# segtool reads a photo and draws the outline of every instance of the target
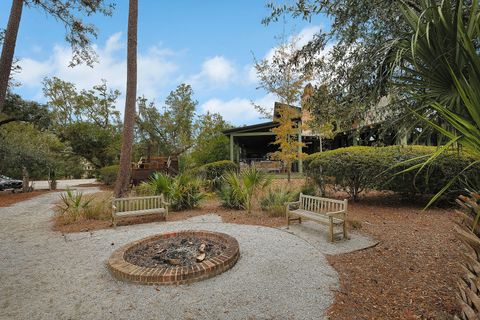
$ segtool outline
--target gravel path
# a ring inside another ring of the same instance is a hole
[[[64,235],[50,230],[53,203],[58,200],[58,193],[50,193],[4,208],[0,208],[0,319],[322,319],[325,311],[333,301],[332,289],[337,288],[338,282],[337,274],[317,248],[299,237],[278,229],[262,227],[221,223],[215,215],[208,215],[190,220],[165,223],[154,223],[122,227],[116,229]],[[214,278],[189,285],[175,286],[155,286],[135,285],[114,280],[104,265],[114,249],[131,241],[165,231],[185,229],[203,229],[224,232],[236,237],[240,244],[241,258],[232,269]]]

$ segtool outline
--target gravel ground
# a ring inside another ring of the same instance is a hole
[[[50,230],[53,204],[58,198],[58,193],[49,193],[9,207],[0,208],[0,280],[0,319],[322,319],[326,310],[333,301],[332,289],[338,289],[338,276],[326,260],[324,254],[314,246],[299,237],[281,230],[264,227],[221,223],[216,215],[196,217],[191,220],[165,223],[153,223],[92,232],[63,235]],[[186,229],[202,229],[224,232],[236,237],[240,244],[241,258],[232,269],[214,278],[189,285],[175,286],[150,286],[130,284],[115,280],[106,269],[106,262],[113,250],[131,241],[161,232]]]

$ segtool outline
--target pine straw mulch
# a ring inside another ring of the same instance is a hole
[[[363,200],[358,203],[349,202],[349,215],[351,219],[361,222],[363,232],[381,241],[376,247],[351,253],[326,257],[338,273],[340,278],[340,288],[335,294],[335,302],[327,313],[331,319],[450,319],[458,310],[456,298],[456,282],[461,273],[457,262],[461,257],[463,246],[455,236],[453,230],[455,216],[452,209],[433,209],[426,211],[421,210],[425,202],[406,204],[398,199],[386,195]]]
[[[35,191],[25,193],[18,191],[17,190],[14,194],[10,191],[0,191],[0,207],[7,207],[22,201],[25,201],[35,197],[41,195],[51,192],[53,192],[49,190],[33,190]]]

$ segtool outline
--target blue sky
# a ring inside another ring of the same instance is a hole
[[[265,107],[271,107],[276,98],[262,90],[257,90],[258,85],[252,65],[252,52],[258,58],[264,58],[279,42],[274,38],[283,32],[299,34],[302,42],[308,41],[317,30],[327,25],[327,20],[318,17],[309,22],[299,20],[291,21],[285,26],[280,22],[265,26],[260,22],[269,12],[263,0],[227,1],[197,1],[193,0],[169,1],[139,0],[138,52],[138,94],[155,100],[160,107],[169,92],[181,83],[191,84],[199,104],[197,112],[202,113],[207,111],[218,112],[227,120],[236,125],[258,123],[260,117],[251,105],[252,100]],[[112,17],[96,16],[90,19],[98,28],[98,38],[94,41],[100,62],[92,69],[83,65],[73,68],[67,67],[71,54],[69,46],[64,40],[64,26],[38,9],[24,8],[15,54],[24,70],[16,77],[23,85],[15,90],[27,99],[44,101],[41,82],[44,77],[57,76],[62,79],[75,83],[78,88],[90,88],[105,78],[111,88],[119,89],[122,93],[117,105],[118,109],[123,109],[126,74],[126,44],[128,0],[117,1],[117,7]],[[0,1],[0,27],[6,27],[11,1]]]

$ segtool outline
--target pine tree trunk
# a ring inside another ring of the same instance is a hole
[[[23,5],[23,0],[13,0],[9,18],[5,35],[4,41],[0,58],[0,112],[4,111],[3,110],[3,106],[5,101],[12,65],[18,31],[22,13]]]
[[[128,190],[130,178],[131,162],[134,129],[135,115],[136,94],[137,86],[137,33],[138,11],[138,0],[129,0],[129,7],[128,30],[127,72],[127,80],[126,97],[124,117],[124,122],[119,170],[117,177],[114,194],[115,197],[123,197]]]

